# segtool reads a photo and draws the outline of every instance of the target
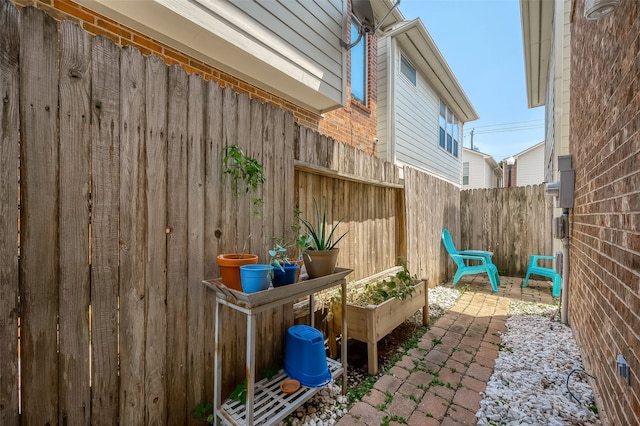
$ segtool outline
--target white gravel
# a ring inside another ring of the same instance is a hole
[[[502,344],[493,374],[489,380],[477,413],[478,425],[554,425],[600,425],[600,419],[589,409],[595,407],[594,396],[586,380],[578,348],[570,328],[558,322],[558,307],[517,301],[511,301],[510,315],[506,323],[506,330],[502,336]],[[569,389],[574,396],[570,396]]]

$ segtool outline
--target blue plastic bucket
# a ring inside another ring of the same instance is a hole
[[[252,293],[268,289],[271,282],[270,277],[270,273],[272,269],[271,265],[252,264],[250,265],[244,265],[240,266],[241,285],[244,293]]]
[[[305,325],[296,325],[289,328],[287,331],[285,351],[285,373],[290,377],[299,381],[302,385],[310,387],[319,387],[328,384],[331,380],[331,373],[329,370],[327,361],[323,334],[318,330],[312,327]]]
[[[280,268],[273,266],[273,286],[276,287],[295,283],[299,266],[300,265],[294,264],[280,263],[284,271]]]

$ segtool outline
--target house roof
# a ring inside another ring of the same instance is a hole
[[[399,8],[394,6],[398,0],[381,0],[383,1],[370,0],[371,5],[376,18],[375,24],[380,26],[380,30],[384,31],[387,28],[401,22],[405,19]],[[379,22],[379,21],[386,16],[383,22]],[[390,9],[393,12],[389,13]]]
[[[525,67],[528,104],[529,108],[545,105],[549,62],[552,43],[552,28],[554,9],[554,2],[546,0],[520,0]]]
[[[518,153],[513,155],[514,158],[517,158],[534,150],[544,145],[545,141],[541,141],[541,142],[535,144]],[[501,162],[505,162],[508,158],[504,158]]]
[[[409,58],[414,66],[422,72],[426,77],[434,89],[461,121],[466,122],[475,120],[479,117],[473,106],[430,35],[420,19],[416,19],[409,21],[405,21],[387,31],[384,35],[390,37],[394,37],[402,50]]]
[[[463,147],[463,156],[471,154],[476,155],[480,157],[487,163],[488,163],[492,170],[501,169],[501,167],[491,155],[483,153],[479,151],[473,150],[469,148]]]

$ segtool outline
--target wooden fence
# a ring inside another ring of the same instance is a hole
[[[292,115],[166,65],[158,57],[144,57],[135,49],[118,47],[105,37],[91,37],[73,22],[60,23],[34,7],[16,10],[8,0],[0,0],[0,85],[3,95],[0,118],[0,342],[0,425],[35,424],[194,424],[192,413],[197,403],[213,399],[213,296],[200,281],[218,275],[216,254],[245,248],[265,262],[274,237],[285,236],[294,220],[295,206],[308,219],[314,211],[313,200],[329,200],[331,221],[343,220],[339,230],[349,232],[340,246],[339,265],[355,269],[349,279],[358,279],[394,266],[398,257],[406,257],[411,271],[435,285],[453,273],[440,245],[440,231],[446,225],[456,236],[472,218],[469,212],[459,217],[459,189],[415,169],[405,168],[403,182],[398,167],[296,125]],[[264,201],[261,218],[252,215],[249,199],[235,196],[224,180],[221,163],[224,146],[236,143],[262,163],[267,181],[258,194]],[[291,305],[260,314],[257,369],[282,364],[285,329],[294,322]],[[226,393],[244,378],[245,327],[243,315],[224,309],[222,350]]]
[[[488,250],[494,252],[493,259],[501,275],[516,276],[525,276],[530,254],[553,255],[552,229],[553,203],[552,198],[544,195],[544,184],[531,186],[490,189],[463,190],[460,194],[460,208],[461,236],[459,248]]]
[[[443,228],[448,228],[452,234],[458,235],[460,231],[460,214],[459,207],[460,191],[458,187],[433,176],[409,167],[404,167],[405,190],[407,246],[408,260],[414,272],[421,278],[428,278],[427,285],[432,287],[446,280],[454,274],[453,266],[441,242],[441,233]]]
[[[399,167],[347,145],[339,143],[302,127],[296,153],[296,197],[298,208],[303,211],[303,217],[310,219],[314,217],[315,203],[321,208],[325,199],[330,207],[329,216],[333,222],[342,221],[337,230],[338,235],[348,232],[339,245],[340,250],[338,264],[355,270],[347,279],[356,280],[395,266],[399,258],[406,258],[403,201],[404,192]]]

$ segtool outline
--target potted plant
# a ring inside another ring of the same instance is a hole
[[[224,147],[223,166],[223,171],[225,178],[225,182],[229,182],[235,198],[240,194],[252,194],[251,206],[252,214],[256,217],[260,218],[263,201],[258,195],[258,190],[265,181],[262,165],[258,160],[244,153],[242,149],[235,144]],[[231,288],[239,291],[243,291],[240,274],[239,266],[258,263],[258,255],[245,253],[244,247],[242,252],[217,255],[217,261],[220,269],[222,283]]]
[[[418,279],[410,274],[404,261],[400,261],[396,267],[359,281],[350,283],[348,292],[346,296],[346,311],[349,339],[353,339],[367,343],[368,374],[378,374],[378,367],[377,342],[383,338],[418,310],[422,309],[422,322],[423,326],[428,326],[428,289],[425,279]],[[330,306],[331,314],[328,320],[328,343],[330,356],[335,357],[337,352],[336,336],[341,333],[342,317],[342,308],[339,295],[334,292],[325,295]]]
[[[273,269],[271,265],[259,264],[246,264],[239,267],[241,279],[241,285],[243,293],[252,293],[260,291],[267,290],[271,284],[273,273]]]
[[[258,195],[258,190],[265,181],[264,173],[262,165],[258,160],[248,155],[236,144],[226,146],[223,159],[223,172],[225,175],[225,180],[229,181],[234,194],[245,193],[251,192],[252,196],[252,213],[255,217],[260,218],[262,206],[264,202]]]
[[[273,269],[273,287],[279,287],[285,285],[291,284],[296,282],[299,275],[299,271],[300,265],[291,261],[287,256],[287,249],[281,245],[276,243],[274,247],[269,250],[270,259],[270,263]]]
[[[222,253],[217,256],[217,262],[220,272],[221,278],[221,282],[229,288],[239,291],[243,291],[241,280],[240,267],[245,265],[256,264],[258,263],[258,256],[254,254],[246,253],[244,246],[242,251],[238,253]]]
[[[316,222],[312,223],[304,219],[299,218],[309,233],[306,243],[306,248],[303,253],[303,259],[309,278],[316,278],[334,273],[339,249],[335,247],[341,239],[346,235],[347,231],[337,238],[333,236],[342,220],[340,220],[332,226],[328,226],[327,221],[327,204],[325,199],[322,215],[315,199],[314,202],[316,213]]]

